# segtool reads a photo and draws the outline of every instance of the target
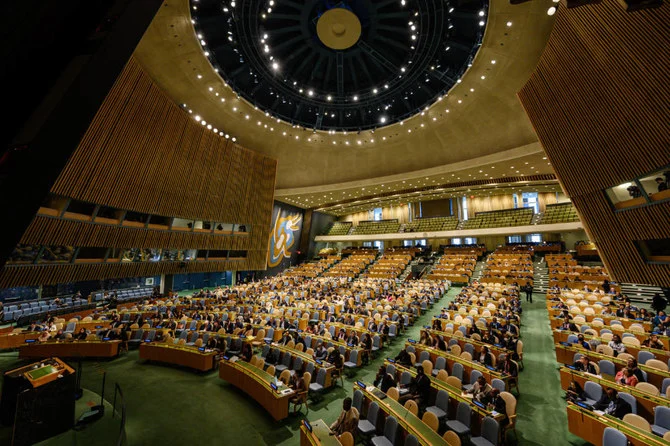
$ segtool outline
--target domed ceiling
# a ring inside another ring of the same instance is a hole
[[[304,2],[289,0],[255,0],[245,1],[191,0],[194,28],[209,60],[236,93],[261,110],[292,124],[315,130],[354,131],[372,129],[406,119],[434,103],[459,80],[473,60],[484,35],[488,0],[445,1],[441,0],[320,0]]]
[[[155,82],[200,123],[250,149],[278,159],[276,198],[302,207],[329,208],[350,200],[373,199],[377,193],[399,194],[398,200],[409,196],[408,185],[414,190],[430,186],[455,193],[463,187],[475,190],[479,183],[516,185],[516,177],[528,187],[557,181],[516,94],[535,68],[553,26],[554,17],[546,14],[554,0],[543,0],[514,4],[506,0],[424,0],[297,1],[291,0],[171,0],[164,3],[135,52],[135,56]]]

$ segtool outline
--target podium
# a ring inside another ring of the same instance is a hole
[[[5,373],[2,390],[2,398],[0,402],[0,422],[5,425],[13,425],[13,431],[12,446],[30,445],[72,429],[74,422],[75,404],[76,375],[75,370],[55,356]]]

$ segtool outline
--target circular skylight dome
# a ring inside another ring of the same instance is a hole
[[[487,19],[488,0],[443,1],[437,0],[366,0],[297,2],[293,0],[240,0],[234,1],[192,0],[192,13],[195,30],[204,52],[223,79],[242,97],[263,111],[292,124],[316,130],[365,130],[392,124],[420,112],[447,92],[469,67],[481,43]]]

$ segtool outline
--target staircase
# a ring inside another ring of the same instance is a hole
[[[640,303],[648,305],[651,305],[654,295],[659,292],[663,297],[663,292],[661,288],[657,286],[640,284],[621,283],[621,292],[629,297],[632,302]]]
[[[486,269],[486,262],[484,261],[478,261],[476,264],[475,269],[472,276],[471,277],[471,282],[476,280],[479,281],[483,273],[484,269]]]
[[[541,261],[534,264],[534,293],[539,293],[546,294],[549,287],[548,268],[543,258]]]
[[[534,214],[530,224],[533,225],[538,224],[541,220],[544,214],[545,213],[536,213],[538,214]]]

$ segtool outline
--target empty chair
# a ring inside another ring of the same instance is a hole
[[[600,373],[603,374],[613,376],[617,375],[616,374],[616,368],[613,362],[609,360],[605,359],[598,361],[598,364],[600,369]]]
[[[605,446],[628,446],[628,440],[625,434],[616,429],[610,427],[606,427],[603,433],[602,444]]]
[[[405,402],[404,407],[410,411],[413,415],[417,416],[418,414],[418,407],[417,403],[414,400],[410,399]]]
[[[620,398],[625,401],[631,406],[631,410],[633,414],[637,414],[637,402],[636,398],[632,395],[628,393],[624,392],[619,392],[618,394],[619,398]]]
[[[461,446],[461,441],[459,436],[453,431],[446,431],[443,436],[444,440],[446,440],[449,445],[452,446]]]
[[[446,369],[446,358],[441,356],[440,356],[436,358],[436,360],[435,365],[432,371],[432,376],[437,376],[438,372],[442,370]]]
[[[627,423],[640,429],[647,432],[652,433],[651,426],[647,420],[640,416],[636,414],[628,413],[623,418],[623,423]],[[657,406],[657,408],[661,406]]]
[[[344,432],[338,437],[339,441],[342,445],[343,446],[354,446],[354,443],[355,444],[353,435],[349,432]]]
[[[129,345],[133,346],[137,346],[142,342],[144,331],[143,329],[137,329],[133,334],[131,338],[128,342]]]
[[[654,423],[650,426],[653,433],[659,436],[664,436],[670,429],[670,407],[661,406],[656,406],[654,414]]]
[[[505,382],[497,378],[494,378],[491,383],[491,386],[495,389],[497,389],[502,392],[505,391]]]
[[[357,349],[353,349],[350,353],[348,361],[344,362],[344,367],[348,374],[353,374],[355,370],[358,366],[357,361],[358,363],[358,353],[359,353]]]
[[[668,372],[668,364],[662,361],[655,359],[650,359],[644,364],[648,367],[649,367]]]
[[[290,368],[290,366],[292,358],[291,354],[285,352],[282,358],[282,362],[279,364],[275,366],[277,372],[279,373]]]
[[[427,411],[423,414],[422,420],[423,422],[436,432],[438,432],[439,425],[439,421],[437,417],[434,413]]]
[[[303,358],[298,356],[297,355],[294,361],[293,366],[291,369],[291,370],[296,371],[302,370],[303,362]]]
[[[418,360],[414,365],[417,367],[421,365],[422,365],[423,361],[426,360],[430,360],[430,354],[428,351],[424,351],[420,353]]]
[[[458,378],[454,376],[448,376],[446,380],[447,384],[460,390],[462,387],[462,381]]]
[[[447,429],[452,430],[458,434],[460,438],[461,437],[469,435],[470,431],[470,427],[472,411],[468,403],[462,401],[458,403],[456,417],[454,420],[447,420],[446,425],[447,425]]]
[[[443,381],[447,381],[447,379],[449,376],[446,370],[439,370],[437,374],[436,379]]]
[[[403,371],[400,379],[399,384],[403,386],[407,386],[411,383],[412,377],[411,373],[408,371]]]
[[[395,387],[389,387],[387,390],[386,395],[387,393],[388,397],[396,401],[400,400],[399,399],[399,392],[397,388]]]
[[[376,402],[373,402],[369,405],[366,418],[359,420],[358,425],[358,430],[361,435],[365,437],[372,435],[376,432],[376,427],[378,415],[379,407]]]
[[[372,339],[372,347],[371,352],[373,357],[374,357],[376,352],[380,350],[381,346],[381,339],[379,335],[374,335]]]
[[[389,331],[388,335],[391,341],[395,339],[397,336],[397,325],[395,324],[391,324],[389,327]]]
[[[451,376],[453,376],[457,378],[461,381],[463,380],[463,376],[464,370],[463,365],[459,363],[454,363],[453,368],[452,366]]]
[[[599,401],[602,396],[603,391],[600,385],[592,381],[587,381],[584,386],[585,402],[590,405],[594,405]]]
[[[76,327],[76,323],[75,322],[72,322],[68,323],[64,332],[65,333],[74,333]]]
[[[312,376],[314,375],[315,365],[312,361],[308,362],[307,363],[305,371],[306,373],[310,373],[311,377]]]
[[[651,394],[655,396],[659,396],[660,392],[658,388],[652,384],[645,382],[640,382],[634,387],[637,389]]]
[[[269,328],[266,333],[266,335],[263,339],[264,341],[269,342],[273,341],[274,337],[274,328]]]
[[[356,408],[359,414],[362,414],[362,410],[363,394],[360,390],[355,390],[353,398],[352,407]]]
[[[373,446],[394,446],[397,432],[397,422],[396,418],[392,416],[388,416],[386,419],[383,434],[383,436],[377,436],[373,437],[371,442]]]
[[[437,393],[435,404],[434,406],[430,406],[426,408],[426,412],[430,412],[434,414],[439,421],[446,418],[448,410],[449,402],[449,395],[446,390],[440,389]]]
[[[477,437],[472,437],[470,440],[471,443],[476,446],[495,446],[498,444],[499,430],[499,426],[498,422],[494,419],[487,416],[483,419],[481,431],[481,435]]]
[[[433,363],[428,359],[423,361],[421,366],[422,366],[424,373],[429,376],[432,375],[433,365]]]
[[[312,397],[313,401],[321,398],[322,394],[325,389],[326,369],[320,368],[317,374],[316,382],[310,383],[309,388],[309,392]]]
[[[463,385],[463,388],[467,391],[471,390],[478,378],[483,375],[479,370],[473,369],[470,374],[470,380],[469,384],[467,384]]]
[[[471,356],[475,356],[474,347],[471,343],[466,343],[464,346],[463,351],[470,353]]]
[[[388,364],[386,368],[386,373],[390,374],[395,377],[396,373],[396,369],[394,365],[392,364]]]

